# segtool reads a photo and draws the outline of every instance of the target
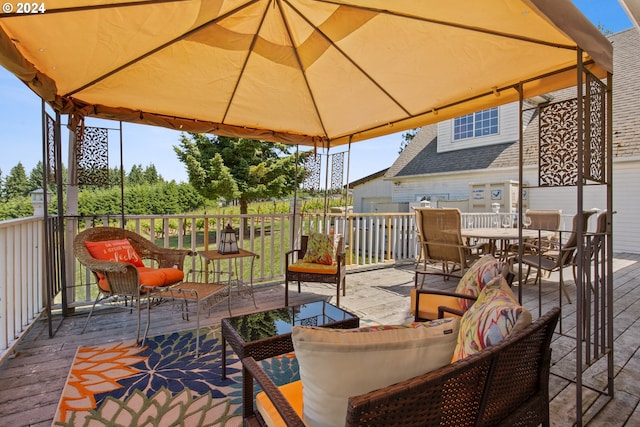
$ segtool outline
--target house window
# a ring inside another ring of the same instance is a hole
[[[498,108],[496,107],[460,117],[454,119],[454,140],[459,140],[476,137],[498,134]]]

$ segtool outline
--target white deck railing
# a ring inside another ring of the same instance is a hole
[[[0,221],[0,356],[0,361],[4,360],[5,351],[15,345],[44,309],[46,302],[46,294],[44,288],[44,243],[44,223],[42,218],[30,217],[26,218],[4,221]]]
[[[240,246],[259,255],[254,266],[254,284],[284,280],[285,253],[292,248],[291,230],[292,216],[288,214],[264,214],[260,215],[208,215],[124,216],[125,226],[149,238],[153,235],[156,244],[165,247],[189,248],[195,251],[215,247],[215,240],[224,226],[230,221],[240,230],[239,236]],[[32,217],[0,222],[0,356],[0,361],[44,310],[47,300],[44,285],[44,228],[42,218]],[[414,262],[419,253],[413,213],[373,214],[306,214],[298,216],[295,223],[300,235],[311,231],[340,233],[345,236],[348,270],[354,269]],[[90,273],[75,263],[75,273],[68,271],[67,292],[69,306],[84,304],[96,297],[96,289]],[[121,226],[123,217],[116,215],[66,219],[68,229],[105,225]],[[494,227],[501,223],[499,216],[512,214],[475,213],[463,214],[463,227]],[[202,269],[201,260],[196,256],[186,262],[185,271]],[[71,241],[67,241],[67,266],[74,265]],[[239,270],[240,279],[246,279],[249,273],[247,264]],[[565,216],[561,229],[570,229],[570,221]],[[241,219],[246,223],[244,227],[238,227]],[[54,303],[60,304],[61,299],[59,295]]]

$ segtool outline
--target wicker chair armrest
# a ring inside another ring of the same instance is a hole
[[[249,374],[260,386],[269,398],[287,426],[304,427],[304,423],[300,418],[284,396],[268,375],[264,372],[258,363],[251,357],[242,358],[243,367],[247,370]],[[253,402],[243,402],[243,405],[249,405],[253,406]]]
[[[175,266],[182,271],[184,268],[184,261],[187,256],[193,256],[194,252],[190,250],[186,249],[181,249],[163,248],[157,247],[153,254],[152,258],[156,260],[158,263],[159,268],[171,268]]]
[[[112,261],[104,260],[100,260],[93,258],[81,260],[80,262],[91,271],[105,275],[108,273],[126,273],[128,265],[133,267],[133,264],[125,262]]]

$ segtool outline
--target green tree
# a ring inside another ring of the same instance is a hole
[[[24,167],[20,161],[17,165],[12,168],[8,176],[6,177],[5,182],[4,194],[5,200],[8,200],[15,197],[26,196],[29,194],[29,184]]]
[[[25,196],[17,196],[13,197],[5,203],[0,203],[0,220],[4,220],[32,216],[34,212],[33,207],[30,201],[30,198]]]
[[[279,198],[289,195],[295,188],[295,157],[290,152],[291,147],[281,144],[242,138],[236,138],[199,134],[181,134],[180,146],[173,146],[180,161],[186,166],[190,183],[203,197],[214,200],[222,198],[229,202],[235,199],[239,201],[241,215],[247,213],[249,202],[262,199]],[[300,169],[299,183],[304,173]]]
[[[121,172],[119,167],[114,167],[109,169],[109,184],[112,186],[118,186],[119,188],[121,181]]]
[[[41,189],[43,185],[43,165],[40,160],[36,165],[31,171],[28,178],[28,182],[29,192],[37,189]]]
[[[200,208],[204,205],[205,201],[204,197],[199,194],[191,184],[187,183],[181,183],[176,185],[179,187],[177,193],[178,197],[178,201],[180,212],[188,212]],[[175,181],[172,181],[168,184],[174,183],[175,185]]]
[[[153,185],[159,183],[164,180],[162,178],[158,173],[156,167],[152,164],[150,164],[144,169],[143,174],[146,183]]]
[[[402,135],[403,140],[400,145],[398,154],[402,153],[409,143],[413,140],[419,129],[420,128],[417,128],[406,131]]]
[[[143,170],[141,165],[133,165],[127,177],[126,183],[130,185],[137,185],[144,184],[145,180]]]

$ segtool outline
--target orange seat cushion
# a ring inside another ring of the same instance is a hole
[[[420,304],[418,309],[420,318],[434,320],[438,318],[438,307],[441,306],[449,307],[458,310],[460,305],[457,297],[435,294],[420,294]],[[416,290],[412,289],[410,293],[411,304],[410,309],[411,313],[414,314],[415,308]],[[458,317],[450,313],[445,313],[445,317]]]
[[[146,286],[168,286],[182,281],[184,277],[184,273],[182,270],[171,268],[160,268],[140,267],[136,267],[138,271],[140,279],[140,284]],[[98,283],[99,287],[106,292],[110,292],[110,288],[106,279],[107,278],[101,278]]]
[[[287,270],[294,272],[308,273],[323,274],[331,275],[337,273],[337,264],[330,265],[326,265],[322,264],[299,261],[289,265]]]
[[[256,408],[269,427],[286,425],[271,401],[264,392],[259,392],[256,397]],[[279,387],[279,389],[296,412],[302,420],[303,401],[302,386],[302,382],[298,380]]]

